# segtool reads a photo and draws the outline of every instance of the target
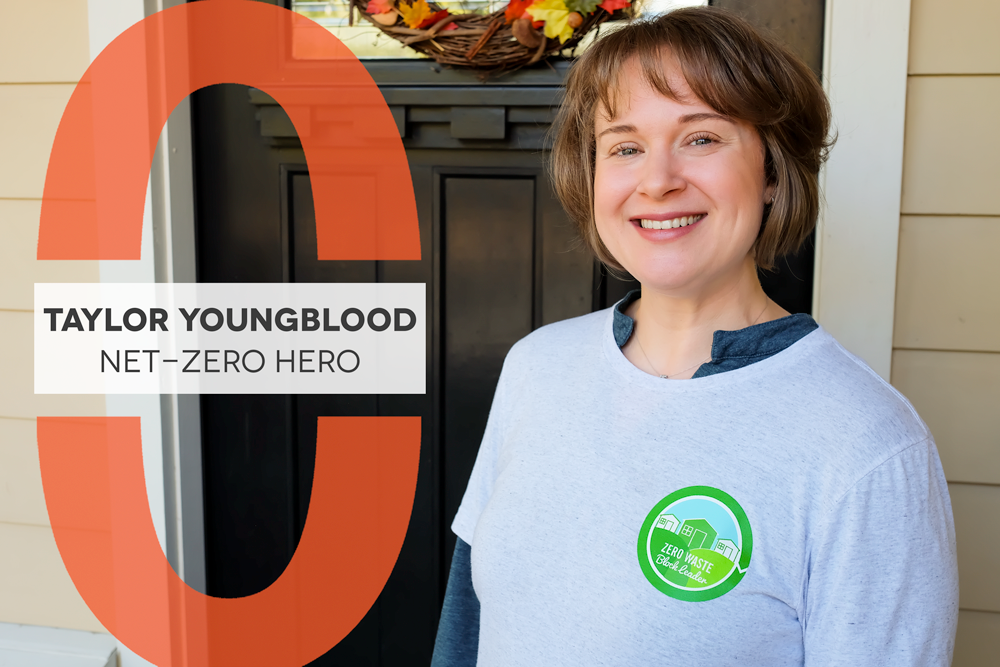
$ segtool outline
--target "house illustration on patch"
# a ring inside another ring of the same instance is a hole
[[[714,551],[718,552],[734,563],[738,562],[740,556],[741,550],[733,541],[726,539],[720,539],[715,546]]]
[[[707,520],[699,518],[684,520],[680,528],[679,534],[683,542],[687,545],[689,549],[712,549],[718,532],[711,526]]]
[[[668,514],[659,517],[656,524],[657,528],[665,529],[673,533],[676,533],[680,523],[678,519],[673,514]]]

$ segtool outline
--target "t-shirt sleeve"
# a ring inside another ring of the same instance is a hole
[[[804,639],[806,667],[845,665],[878,665],[882,667],[945,667],[951,664],[958,611],[958,585],[954,526],[947,486],[933,440],[929,439],[903,450],[858,481],[837,503],[812,541],[805,600]]]
[[[497,463],[508,402],[506,397],[509,373],[506,361],[497,385],[484,434],[465,493],[452,524],[452,531],[465,542],[472,545],[476,525],[491,496],[496,476]]]

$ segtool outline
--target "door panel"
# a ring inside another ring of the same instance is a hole
[[[532,331],[534,307],[534,178],[475,178],[451,176],[443,179],[444,275],[443,387],[445,392],[444,411],[444,474],[449,483],[445,486],[444,518],[455,515],[477,452],[504,357],[513,344]]]
[[[245,596],[263,590],[277,579],[291,558],[292,544],[296,542],[294,496],[295,464],[292,449],[276,444],[293,439],[292,397],[277,395],[213,395],[202,397],[202,422],[206,547],[206,573],[209,594],[225,597]]]

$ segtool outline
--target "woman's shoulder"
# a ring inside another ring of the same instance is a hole
[[[566,381],[567,373],[586,363],[600,353],[601,340],[606,327],[610,327],[610,308],[584,315],[559,321],[542,326],[516,342],[509,350],[504,360],[500,380],[500,386],[524,395],[549,390],[553,382],[558,384]]]
[[[547,358],[577,355],[584,349],[597,348],[600,344],[602,336],[610,325],[611,309],[607,308],[587,314],[547,324],[536,329],[513,345],[508,354],[506,363],[516,363],[533,362],[541,358]]]
[[[929,430],[909,401],[861,359],[847,350],[831,335],[821,327],[803,341],[809,345],[794,371],[790,373],[788,390],[800,402],[812,403],[808,408],[817,428],[828,428],[842,439],[842,446],[859,448],[875,459],[892,456],[913,444],[932,439]]]

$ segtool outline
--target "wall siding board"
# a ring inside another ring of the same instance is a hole
[[[33,313],[0,310],[0,330],[3,334],[3,343],[0,347],[0,366],[4,373],[4,381],[0,383],[0,417],[32,419],[39,415],[105,416],[105,399],[103,395],[35,395],[33,383],[34,376],[33,361]]]
[[[902,187],[902,214],[1000,215],[1000,188],[996,187],[1000,166],[1000,125],[995,121],[1000,115],[1000,76],[912,77],[908,79]]]
[[[0,134],[0,199],[41,199],[45,175],[52,145],[60,119],[75,86],[67,84],[47,84],[43,85],[0,85],[0,126],[6,130]]]
[[[42,485],[36,435],[36,420],[0,419],[0,522],[42,526],[50,526],[45,503]]]
[[[48,626],[100,632],[105,630],[77,592],[60,558],[51,528],[45,527],[0,523],[0,581],[0,622]]]
[[[0,2],[0,122],[5,130],[0,136],[0,241],[0,363],[4,381],[0,385],[0,546],[0,623],[97,631],[104,630],[78,594],[59,556],[46,512],[36,445],[36,414],[104,414],[104,397],[37,397],[33,395],[32,315],[34,282],[97,281],[97,263],[69,262],[40,263],[35,260],[41,195],[51,147],[62,113],[77,81],[89,65],[88,0],[48,0],[44,2]],[[42,657],[26,655],[22,659],[34,662]]]
[[[0,200],[0,237],[3,241],[0,245],[0,310],[33,310],[33,287],[35,283],[52,282],[99,282],[99,264],[95,261],[37,261],[36,257],[41,200]]]
[[[996,409],[1000,402],[1000,354],[935,351],[895,350],[893,357],[892,384],[909,399],[934,435],[947,479],[951,482],[963,482],[1000,485],[1000,412]]]
[[[958,561],[961,608],[981,611],[1000,612],[1000,571],[997,567],[997,555],[1000,551],[1000,523],[997,519],[1000,515],[1000,486],[951,483],[949,487],[955,522],[956,537],[958,548]],[[942,568],[953,567],[951,563],[941,563]]]
[[[1000,50],[997,46],[995,31],[1000,22],[1000,2],[993,0],[912,0],[909,63],[909,74],[1000,74]]]
[[[9,0],[0,4],[0,83],[76,82],[82,76],[90,61],[87,27],[88,17],[88,0],[47,0],[43,2],[18,2]]]
[[[894,348],[906,348],[1000,352],[1000,300],[996,295],[996,286],[1000,284],[1000,263],[996,260],[1000,245],[1000,217],[945,217],[903,216],[901,220],[895,308]]]
[[[985,667],[992,664],[996,664],[1000,651],[1000,614],[963,610],[959,614],[959,618],[954,657],[952,667]]]
[[[1000,243],[1000,128],[994,120],[1000,115],[1000,49],[996,49],[995,28],[1000,21],[1000,4],[994,0],[912,0],[900,226],[893,342],[892,382],[913,404],[934,434],[949,486],[955,518],[961,607],[953,665],[957,667],[975,667],[996,664],[1000,649],[1000,578],[996,567],[1000,538],[1000,362],[1000,299],[995,298],[1000,272],[996,256]]]

